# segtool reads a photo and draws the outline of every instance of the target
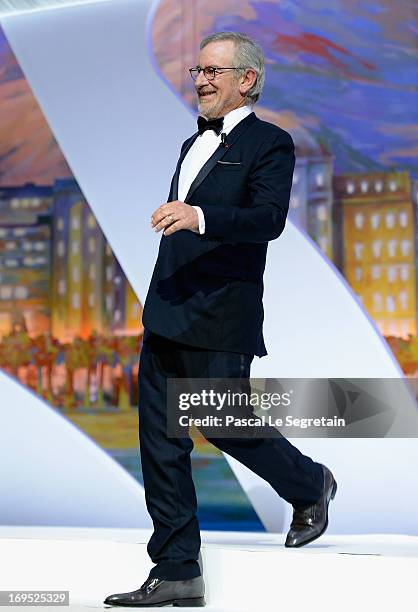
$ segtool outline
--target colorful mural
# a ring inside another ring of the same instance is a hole
[[[298,153],[290,208],[291,219],[314,240],[327,258],[340,270],[382,332],[407,375],[418,377],[417,296],[418,248],[418,185],[417,138],[418,124],[416,39],[417,11],[408,1],[376,0],[369,4],[357,1],[279,0],[161,0],[150,24],[150,46],[162,77],[192,110],[196,110],[194,88],[187,69],[196,64],[200,39],[209,32],[232,29],[247,33],[261,44],[268,60],[265,91],[255,110],[258,116],[291,132]],[[81,191],[4,36],[0,30],[0,334],[0,366],[75,423],[141,481],[137,425],[137,370],[142,338],[141,305]],[[199,517],[203,528],[261,530],[261,524],[220,452],[197,436],[192,458],[199,503]]]
[[[142,477],[138,447],[138,393],[137,375],[143,331],[142,307],[70,170],[4,36],[0,31],[0,158],[0,367],[41,397],[88,435],[141,483]],[[195,432],[196,440],[192,458],[199,504],[199,517],[202,527],[207,529],[262,530],[262,525],[223,456]]]
[[[309,234],[323,252],[343,274],[389,343],[407,375],[418,375],[417,336],[418,210],[418,119],[416,37],[418,26],[416,8],[409,3],[380,0],[370,3],[341,0],[322,2],[315,0],[222,0],[197,0],[192,3],[161,0],[155,13],[151,32],[152,46],[161,75],[192,109],[196,109],[194,86],[187,69],[197,63],[199,41],[210,32],[228,30],[245,32],[263,47],[266,58],[266,81],[263,94],[255,109],[257,116],[289,130],[295,142],[297,158],[289,212],[293,221]]]

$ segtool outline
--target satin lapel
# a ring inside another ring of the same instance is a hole
[[[175,172],[173,179],[173,187],[172,196],[171,200],[174,201],[178,199],[178,187],[180,171],[181,165],[187,153],[196,139],[200,132],[196,132],[191,138],[190,141],[183,151],[178,160]]]
[[[214,153],[203,166],[192,183],[185,199],[186,203],[194,192],[200,185],[209,173],[215,166],[217,163],[233,145],[238,139],[257,118],[254,112],[252,112],[235,126],[228,135],[227,138],[228,150],[221,145],[216,149]]]

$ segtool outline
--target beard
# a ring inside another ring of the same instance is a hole
[[[214,92],[213,100],[207,100],[204,98],[198,97],[198,103],[197,107],[200,114],[204,116],[208,119],[212,119],[216,117],[219,110],[219,102],[216,98],[216,92]]]

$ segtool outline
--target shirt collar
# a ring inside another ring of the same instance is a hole
[[[252,108],[246,105],[235,109],[227,113],[224,117],[223,127],[222,131],[227,134],[242,120],[246,117],[252,112]],[[203,134],[209,134],[214,135],[213,131],[207,131]]]
[[[226,114],[224,117],[223,131],[227,133],[237,124],[251,113],[252,109],[248,106],[245,106],[235,109]]]

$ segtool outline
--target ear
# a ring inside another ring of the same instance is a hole
[[[247,71],[243,74],[239,79],[240,84],[239,85],[239,90],[242,95],[245,95],[251,88],[255,83],[257,79],[257,74],[255,70],[251,68],[245,70]]]

